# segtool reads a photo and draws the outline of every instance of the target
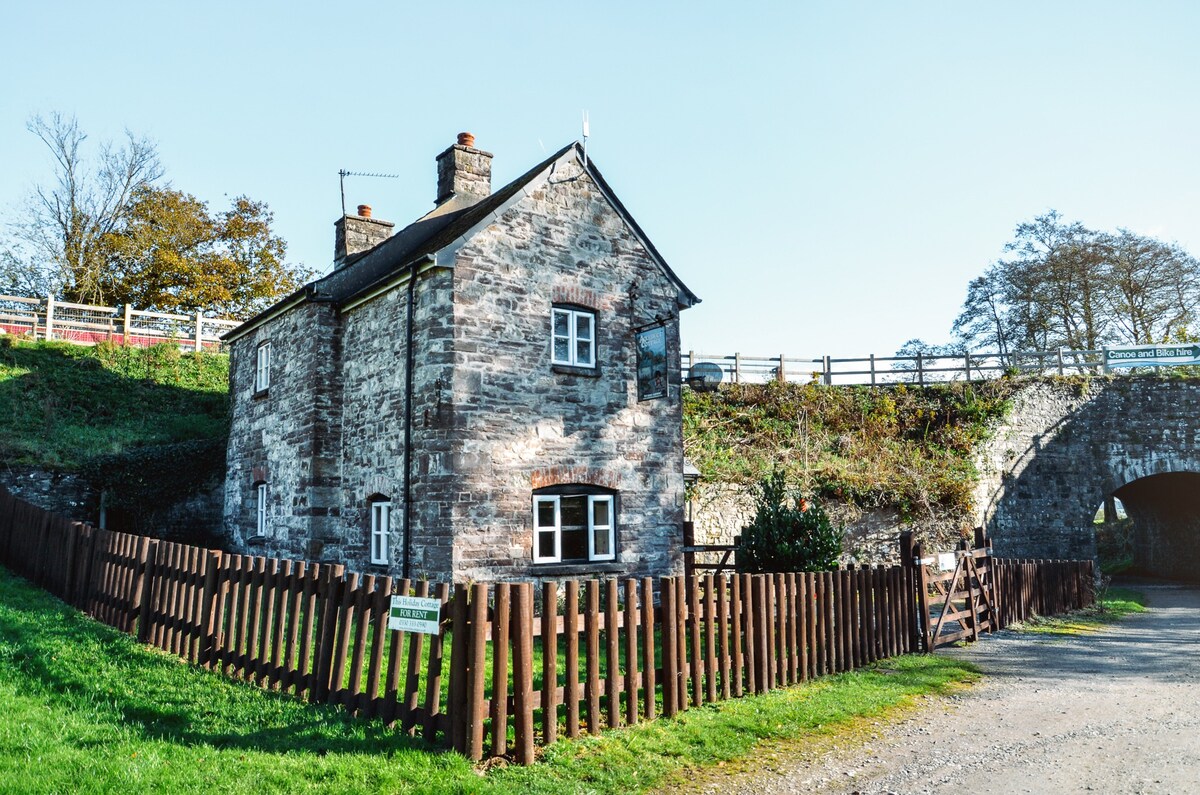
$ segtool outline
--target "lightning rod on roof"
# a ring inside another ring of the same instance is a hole
[[[585,109],[582,113],[582,130],[583,152],[583,161],[585,168],[588,160],[587,155],[587,145],[589,134],[589,122],[588,113]]]
[[[380,178],[387,178],[396,179],[401,177],[397,174],[390,174],[370,172],[354,172],[342,169],[338,171],[340,183],[341,195],[342,216],[346,216],[346,204],[344,184],[345,177],[350,176]]]

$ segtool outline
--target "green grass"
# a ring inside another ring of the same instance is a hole
[[[856,721],[903,708],[921,695],[947,692],[977,677],[970,665],[938,657],[901,657],[864,671],[824,678],[805,686],[689,711],[680,717],[552,746],[535,767],[492,766],[483,774],[464,759],[375,724],[357,721],[332,708],[316,707],[194,668],[88,619],[0,568],[0,791],[28,793],[80,791],[328,792],[478,792],[485,793],[638,792],[665,785],[716,764],[751,759],[763,745],[799,743],[856,728]]]
[[[72,471],[93,456],[117,453],[141,446],[224,438],[228,429],[228,357],[218,353],[183,354],[174,344],[140,348],[103,344],[92,347],[62,342],[22,342],[6,338],[0,341],[0,453],[8,463]]]
[[[1044,617],[1036,616],[1012,628],[1021,631],[1039,634],[1056,635],[1080,635],[1096,631],[1128,615],[1145,611],[1144,596],[1141,592],[1124,588],[1109,588],[1101,598],[1098,606],[1074,612],[1064,616],[1052,617]]]

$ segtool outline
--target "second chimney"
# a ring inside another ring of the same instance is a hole
[[[456,195],[464,199],[470,204],[491,194],[491,153],[474,148],[474,137],[471,133],[463,132],[458,135],[457,143],[446,150],[437,157],[438,169],[438,188],[436,204],[440,205]]]
[[[388,238],[394,227],[393,223],[372,218],[372,208],[364,204],[357,207],[357,216],[346,215],[335,222],[335,244],[334,269],[343,267],[347,257],[374,247]]]

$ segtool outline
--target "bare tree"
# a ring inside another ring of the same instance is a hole
[[[1135,344],[1162,342],[1187,333],[1195,322],[1197,304],[1200,299],[1200,264],[1176,244],[1170,244],[1120,229],[1117,234],[1105,238],[1109,284],[1108,303],[1113,320],[1123,341]]]
[[[163,174],[155,144],[126,130],[124,142],[119,145],[108,142],[101,144],[94,162],[86,158],[82,147],[87,138],[75,117],[54,113],[48,117],[34,116],[26,127],[44,143],[55,162],[54,181],[36,187],[30,195],[24,215],[11,226],[16,243],[5,252],[6,267],[0,270],[13,287],[35,286],[69,299],[90,303],[103,303],[109,286],[102,241],[119,227],[137,189],[157,181]]]

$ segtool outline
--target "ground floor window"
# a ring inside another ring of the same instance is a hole
[[[566,491],[562,493],[540,493],[534,495],[534,563],[546,563],[606,561],[615,559],[615,495],[608,493],[583,493]]]
[[[372,564],[388,564],[391,502],[385,499],[371,500],[371,533],[370,544]]]
[[[256,535],[262,537],[268,535],[269,525],[269,520],[267,508],[268,490],[267,482],[259,482],[255,484],[255,493]]]

